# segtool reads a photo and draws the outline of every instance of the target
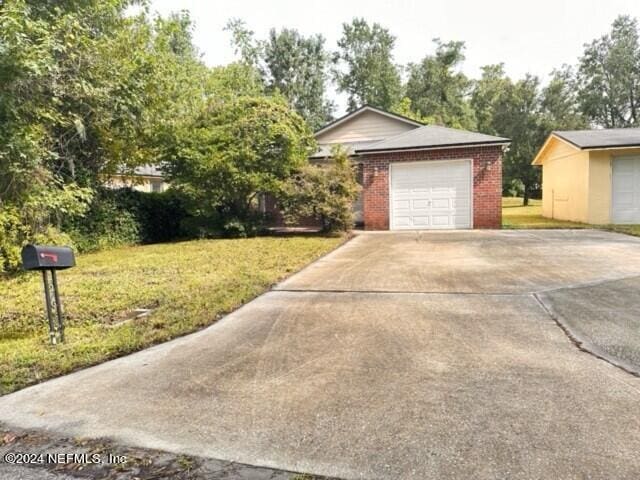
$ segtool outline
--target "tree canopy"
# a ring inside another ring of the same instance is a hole
[[[242,62],[259,70],[267,91],[274,93],[281,93],[291,106],[308,122],[312,129],[316,129],[331,120],[335,104],[327,99],[326,88],[328,80],[328,67],[329,55],[324,46],[326,40],[320,35],[304,37],[297,30],[285,28],[280,31],[271,29],[266,40],[256,40],[252,31],[247,28],[243,21],[233,18],[227,25],[227,30],[231,31],[236,52],[240,54]]]
[[[464,42],[443,42],[439,39],[435,39],[436,50],[434,55],[426,55],[420,63],[408,65],[409,77],[406,84],[406,95],[411,101],[412,109],[423,118],[430,119],[429,123],[435,123],[447,126],[472,130],[476,129],[476,123],[473,111],[469,104],[468,99],[472,83],[465,75],[458,70],[464,59]]]
[[[352,111],[366,104],[388,110],[401,98],[401,79],[398,66],[393,63],[393,52],[395,38],[388,30],[377,23],[370,25],[362,18],[357,18],[348,23],[344,23],[342,35],[337,44],[338,48],[332,57],[335,66],[333,71],[338,90],[348,95],[348,109]]]
[[[640,45],[637,19],[625,15],[617,18],[613,23],[611,32],[593,41],[586,46],[583,56],[579,60],[578,80],[579,92],[578,97],[582,111],[594,125],[609,128],[638,126],[640,122]]]

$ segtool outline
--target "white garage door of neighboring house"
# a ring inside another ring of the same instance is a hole
[[[612,176],[612,223],[640,223],[640,157],[621,157],[613,159]]]
[[[472,199],[471,160],[456,160],[452,161],[433,161],[390,164],[390,226],[391,230],[412,229],[446,229],[471,228]]]

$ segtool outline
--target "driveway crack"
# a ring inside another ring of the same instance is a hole
[[[640,377],[640,370],[632,365],[617,359],[608,354],[588,340],[583,338],[578,334],[563,320],[561,316],[556,314],[548,303],[546,303],[539,293],[532,293],[531,295],[543,310],[563,332],[565,335],[579,350],[622,370],[627,373],[636,377]]]

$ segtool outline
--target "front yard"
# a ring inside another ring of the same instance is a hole
[[[48,329],[44,315],[41,276],[34,272],[0,280],[0,394],[5,394],[31,384],[116,357],[202,328],[268,289],[271,285],[339,245],[343,238],[301,237],[271,237],[229,240],[207,240],[122,248],[79,256],[77,267],[60,273],[59,280],[65,311],[67,344],[52,347],[48,343]],[[137,318],[135,309],[149,309],[151,314]]]
[[[502,226],[506,229],[534,229],[567,228],[575,229],[594,228],[637,236],[640,236],[640,225],[593,225],[547,218],[542,216],[542,200],[531,199],[527,207],[522,206],[522,198],[510,197],[503,197],[502,202]]]

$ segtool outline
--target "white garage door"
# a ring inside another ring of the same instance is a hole
[[[391,176],[390,187],[390,222],[392,230],[409,229],[444,229],[471,228],[471,161],[467,160],[439,161],[391,164],[390,171]]]
[[[612,190],[612,223],[640,223],[640,157],[622,157],[613,159]]]

